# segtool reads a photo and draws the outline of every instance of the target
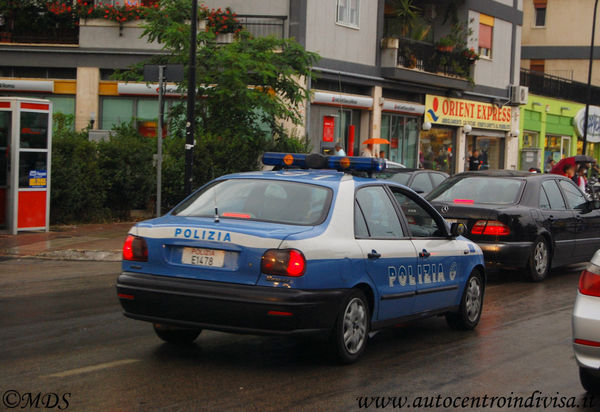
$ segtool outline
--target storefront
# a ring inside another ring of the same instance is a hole
[[[438,96],[426,95],[424,128],[420,133],[419,157],[421,166],[425,168],[444,171],[451,174],[468,169],[468,160],[476,150],[481,164],[480,169],[505,169],[512,159],[509,159],[507,139],[511,139],[513,109],[508,106],[499,106],[484,102]]]
[[[369,96],[346,94],[314,90],[311,104],[310,115],[309,134],[314,151],[327,154],[332,154],[336,143],[341,145],[347,155],[360,155],[360,135],[369,135],[368,131],[362,132],[361,128],[365,129],[369,127],[371,112],[373,105],[373,98]]]
[[[414,168],[418,167],[418,147],[419,135],[421,124],[421,117],[425,110],[425,106],[413,103],[388,99],[384,99],[382,104],[381,127],[381,137],[390,141],[390,145],[381,145],[380,149],[385,153],[385,157],[391,161],[401,163],[410,168]]]
[[[574,124],[574,118],[585,106],[581,104],[529,94],[528,104],[521,107],[520,127],[521,131],[519,140],[520,158],[519,166],[520,170],[528,170],[532,168],[536,168],[547,172],[550,167],[550,160],[557,162],[562,158],[572,156],[578,153],[578,138]]]

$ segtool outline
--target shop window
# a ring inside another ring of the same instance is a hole
[[[401,163],[408,167],[414,168],[418,166],[416,160],[419,131],[419,127],[417,118],[398,115],[386,114],[382,116],[381,133],[381,137],[390,141],[390,145],[381,145],[380,149],[384,151],[385,157],[391,161]]]
[[[466,162],[468,163],[469,159],[474,153],[477,149],[480,166],[479,170],[500,169],[504,169],[504,162],[505,140],[503,137],[486,136],[469,136],[467,143],[467,151],[465,157]],[[467,164],[465,170],[469,169]]]
[[[121,124],[130,122],[133,118],[134,99],[126,98],[104,98],[102,101],[102,112],[100,126],[103,129],[109,130]]]
[[[547,0],[534,0],[535,16],[535,27],[545,27],[546,23],[546,14]]]
[[[492,56],[492,41],[493,37],[494,17],[488,16],[480,13],[478,49],[479,47],[479,55],[484,57],[491,58]]]
[[[421,131],[419,151],[419,167],[427,169],[442,171],[451,174],[455,172],[455,137],[453,129],[437,127],[434,127],[428,131]]]
[[[538,132],[524,131],[523,134],[522,147],[525,148],[537,148],[538,146]]]
[[[550,157],[556,162],[565,157],[570,157],[571,138],[567,136],[546,136],[545,140],[544,155],[546,159]]]
[[[336,22],[342,24],[354,27],[359,27],[359,16],[360,0],[337,0],[337,11]]]
[[[544,73],[545,69],[545,60],[531,60],[530,63],[530,70],[532,71]]]

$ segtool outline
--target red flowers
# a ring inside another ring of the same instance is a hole
[[[238,33],[241,29],[241,25],[237,19],[235,12],[234,14],[228,6],[223,12],[221,8],[215,9],[211,9],[210,12],[207,12],[207,28],[211,30],[216,34],[225,33]]]

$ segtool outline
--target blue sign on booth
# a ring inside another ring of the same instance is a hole
[[[29,187],[32,188],[46,188],[47,184],[47,171],[45,170],[31,170],[29,173]]]

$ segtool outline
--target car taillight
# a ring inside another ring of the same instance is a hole
[[[510,234],[510,228],[506,225],[499,221],[492,221],[478,220],[474,225],[471,230],[471,234],[482,235],[501,236],[505,236]]]
[[[123,259],[131,261],[147,261],[148,255],[148,251],[146,242],[144,238],[139,237],[131,235],[128,235],[125,241],[123,248]]]
[[[579,280],[579,290],[581,294],[600,297],[600,266],[592,264],[588,264],[588,266],[583,270]]]
[[[305,273],[306,265],[306,260],[302,252],[295,249],[270,249],[263,254],[261,262],[261,271],[266,274],[292,276],[297,277],[301,276]]]

